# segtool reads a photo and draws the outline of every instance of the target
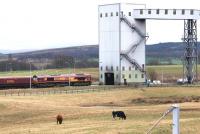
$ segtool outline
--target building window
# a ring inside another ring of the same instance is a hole
[[[102,18],[102,13],[100,13],[100,18]]]
[[[101,70],[102,72],[103,68],[101,65]]]
[[[137,67],[135,67],[135,70],[137,70]]]
[[[116,79],[118,79],[118,73],[116,76]]]
[[[125,75],[123,73],[122,76],[123,80],[125,77]]]
[[[129,66],[129,71],[131,71],[131,66]]]
[[[165,14],[167,15],[168,14],[168,10],[166,8],[165,10]]]
[[[185,14],[185,10],[183,8],[182,13],[183,16]]]
[[[151,10],[149,8],[148,13],[149,14],[151,14]]]
[[[140,14],[143,14],[143,9],[140,9]]]
[[[116,71],[118,71],[118,65],[116,68]]]
[[[141,78],[144,78],[144,74],[141,74]]]
[[[142,68],[144,71],[144,64],[142,64]]]
[[[111,12],[111,18],[113,16],[113,12]]]
[[[106,66],[106,71],[108,71],[108,66]]]
[[[116,12],[116,16],[118,16],[118,12]]]
[[[102,80],[103,76],[101,73],[101,78]]]
[[[105,13],[105,17],[108,17],[108,15],[109,14]]]
[[[113,66],[111,66],[111,71],[113,71]]]
[[[123,65],[122,70],[123,71],[125,71],[125,67]]]
[[[129,79],[131,79],[131,74],[129,74]]]
[[[137,74],[135,74],[135,78],[137,78]]]
[[[173,15],[176,15],[176,10],[174,8],[173,13]]]
[[[123,16],[123,11],[121,11],[121,16]]]
[[[131,12],[129,12],[129,16],[131,16]]]
[[[159,14],[159,9],[157,9],[156,12],[156,14]]]
[[[193,15],[194,14],[194,10],[190,10],[190,15]]]

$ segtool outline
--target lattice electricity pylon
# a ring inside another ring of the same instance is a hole
[[[184,36],[183,41],[185,45],[185,49],[183,61],[183,81],[185,77],[186,79],[187,77],[187,81],[190,85],[193,81],[197,81],[198,80],[197,69],[198,56],[197,39],[197,20],[194,20],[190,19],[188,20],[184,20]]]

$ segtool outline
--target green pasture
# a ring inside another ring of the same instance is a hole
[[[155,70],[155,71],[157,74],[159,80],[161,80],[162,75],[164,80],[164,81],[168,82],[169,81],[175,81],[179,78],[182,78],[183,70],[183,66],[181,65],[158,65],[154,66],[146,66],[147,74],[149,70]],[[99,72],[98,68],[78,68],[74,69],[70,68],[63,68],[61,69],[55,69],[37,70],[32,70],[31,73],[32,77],[34,75],[47,75],[45,74],[52,75],[62,74],[79,73],[86,73],[91,74],[94,79],[94,80],[98,80],[98,70]],[[0,77],[7,76],[30,76],[30,71],[10,71],[6,72],[0,72]],[[200,67],[198,67],[198,70],[200,70]]]
[[[92,76],[97,76],[98,70],[97,68],[85,68],[77,69],[67,68],[64,68],[60,69],[54,69],[38,70],[33,70],[29,71],[31,70],[25,71],[12,71],[4,72],[0,72],[0,76],[30,76],[30,74],[33,75],[52,75],[65,74],[80,73],[88,73],[94,75]]]

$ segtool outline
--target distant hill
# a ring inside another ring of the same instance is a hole
[[[2,53],[0,53],[0,61],[8,57],[6,56],[8,55],[6,55]]]
[[[149,57],[147,56],[154,57],[166,58],[169,57],[179,57],[183,56],[184,52],[183,54],[184,50],[184,46],[183,43],[158,43],[160,44],[150,45],[146,45],[146,56]]]
[[[69,58],[74,58],[76,59],[76,63],[80,64],[80,67],[83,66],[87,67],[87,64],[91,64],[91,68],[93,66],[98,66],[99,49],[98,45],[90,45],[86,46],[81,46],[71,47],[61,48],[49,49],[34,51],[27,52],[15,53],[12,54],[12,58],[15,60],[27,62],[28,60],[36,64],[34,65],[44,68],[44,64],[47,65],[51,64],[55,58],[56,57],[60,55],[65,56]],[[153,45],[146,45],[146,63],[149,64],[181,64],[181,59],[184,54],[184,44],[181,42],[169,42],[167,43],[161,43]],[[0,54],[0,59],[7,59],[8,55],[4,54]],[[197,48],[200,50],[200,47]],[[199,47],[200,43],[198,43]]]
[[[160,60],[157,62],[160,62],[162,64],[182,64],[181,59],[183,58],[185,49],[185,44],[182,43],[184,42],[169,42],[167,43],[161,43],[153,45],[146,45],[146,59],[147,64],[150,64],[151,61]],[[200,43],[198,43],[198,52],[200,49]]]
[[[96,45],[90,45],[86,46],[82,46],[72,47],[61,48],[49,49],[33,51],[29,52],[17,53],[12,54],[12,56],[18,59],[29,58],[33,59],[42,58],[46,58],[51,59],[58,55],[62,55],[69,56],[82,59],[93,58],[98,58],[98,46]]]
[[[98,55],[99,49],[98,45],[89,45],[87,46],[82,46],[72,47],[60,48],[52,49],[38,50],[29,52],[17,53],[12,54],[13,57],[18,58],[53,58],[54,56],[62,54],[63,55],[70,56],[78,58],[98,58]],[[151,45],[146,45],[146,56],[149,57],[169,58],[171,57],[171,58],[175,57],[175,58],[183,56],[184,52],[184,46],[182,42],[170,42],[168,43],[162,43]]]
[[[146,45],[146,55],[148,56],[155,57],[159,56],[157,57],[179,57],[183,56],[184,52],[185,44],[184,46],[183,42],[169,42],[167,43],[161,43],[153,45]],[[200,50],[200,43],[198,43],[198,50]]]

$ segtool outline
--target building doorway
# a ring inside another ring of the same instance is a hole
[[[105,73],[105,85],[114,85],[114,73]]]

